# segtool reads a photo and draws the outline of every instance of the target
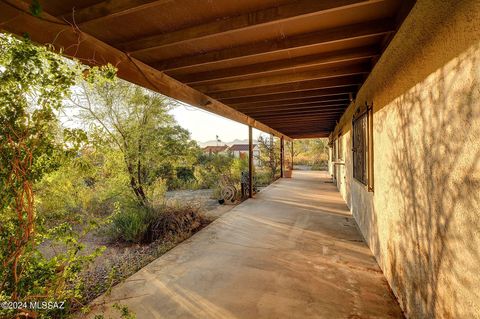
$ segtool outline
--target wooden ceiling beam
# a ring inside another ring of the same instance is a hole
[[[282,118],[270,118],[267,116],[258,117],[270,125],[278,124],[281,123],[285,123],[289,125],[296,123],[298,124],[299,122],[304,123],[312,123],[320,121],[326,122],[325,121],[337,122],[338,118],[337,117],[333,115],[331,116],[327,115],[319,116],[297,117],[293,117],[289,115]]]
[[[330,133],[335,126],[335,123],[326,123],[325,125],[319,126],[321,125],[311,126],[301,130],[297,130],[291,127],[286,126],[280,126],[280,125],[276,128],[283,130],[289,134],[289,135],[310,133],[321,132],[330,131]]]
[[[317,106],[317,107],[304,108],[296,109],[298,108],[290,109],[266,110],[244,110],[245,114],[255,117],[262,115],[267,115],[271,114],[272,117],[277,116],[295,114],[293,115],[308,114],[325,114],[329,112],[333,112],[336,113],[340,112],[342,113],[346,110],[347,106],[339,104],[340,105],[326,105],[321,107]]]
[[[303,133],[297,134],[290,136],[294,139],[301,139],[320,138],[324,138],[329,137],[330,133],[329,131],[321,131],[314,133],[315,132],[309,133]]]
[[[366,0],[301,0],[295,2],[270,8],[260,10],[226,18],[220,19],[207,23],[193,26],[170,32],[146,37],[118,44],[117,47],[125,51],[133,53],[145,52],[160,49],[165,49],[170,46],[190,41],[193,39],[206,39],[220,35],[228,35],[237,32],[253,31],[256,27],[285,22],[289,20],[296,19],[307,16],[316,15],[336,10],[349,5],[366,2]]]
[[[333,112],[330,114],[292,114],[282,114],[278,116],[271,116],[271,114],[263,115],[257,115],[257,119],[262,119],[267,121],[270,122],[278,120],[285,120],[288,122],[289,120],[294,121],[303,120],[308,121],[312,121],[318,119],[328,119],[337,120],[338,113],[342,114],[342,111],[336,111],[338,112]]]
[[[238,104],[241,105],[245,104],[266,103],[274,103],[282,101],[289,103],[299,100],[307,98],[338,98],[343,96],[347,96],[351,93],[357,92],[358,86],[345,86],[343,87],[338,87],[322,89],[304,91],[281,93],[261,95],[241,97],[235,98],[221,99],[222,102],[229,105],[234,105]]]
[[[250,57],[275,52],[285,51],[293,49],[348,40],[368,37],[392,33],[395,29],[393,23],[388,19],[382,19],[329,29],[293,36],[286,38],[257,42],[239,46],[198,54],[170,59],[156,62],[152,64],[157,69],[166,71],[181,68],[190,67],[196,65],[202,65],[233,60],[244,57]]]
[[[320,97],[315,97],[299,99],[288,100],[272,101],[261,102],[255,103],[256,102],[234,104],[228,103],[228,105],[237,109],[240,108],[244,109],[255,108],[275,107],[284,106],[299,106],[312,104],[317,103],[334,102],[338,102],[349,103],[348,94],[341,95]]]
[[[337,119],[327,118],[315,118],[317,119],[305,120],[305,121],[300,119],[294,120],[289,121],[280,119],[276,120],[269,120],[269,124],[277,128],[281,127],[283,129],[288,129],[291,131],[300,131],[305,130],[310,128],[308,127],[319,127],[324,126],[324,127],[328,126],[337,122]]]
[[[29,4],[20,0],[9,0],[9,2],[0,2],[0,29],[21,36],[27,32],[32,41],[41,44],[53,44],[54,49],[69,57],[73,57],[88,65],[102,65],[109,63],[117,67],[119,77],[136,84],[178,100],[244,124],[248,125],[277,136],[284,136],[287,140],[289,137],[254,119],[208,96],[131,57],[94,37],[82,32],[68,24],[43,11],[39,17],[31,16],[29,9]]]
[[[255,118],[262,119],[272,120],[281,119],[292,120],[299,119],[303,119],[310,120],[311,117],[328,118],[335,118],[343,113],[345,110],[343,107],[342,109],[321,111],[316,110],[310,111],[311,110],[303,111],[296,111],[272,113],[268,112],[262,113],[247,113]]]
[[[305,129],[300,130],[296,130],[289,127],[278,126],[278,129],[285,130],[283,131],[288,132],[289,135],[293,135],[297,134],[297,135],[309,133],[309,134],[317,132],[321,132],[330,131],[330,133],[335,126],[335,124],[333,123],[329,123],[327,124],[322,126],[316,125],[318,126],[312,126]]]
[[[57,17],[61,20],[72,22],[74,22],[81,28],[93,22],[100,22],[112,18],[119,17],[137,12],[143,10],[147,10],[160,5],[171,2],[171,0],[109,0],[105,1],[102,1],[96,4],[86,7],[67,12]]]
[[[291,132],[295,132],[297,133],[315,130],[327,130],[333,126],[335,125],[335,121],[326,121],[318,120],[320,121],[305,123],[295,123],[295,122],[291,124],[283,122],[276,123],[272,123],[272,126],[274,126],[279,129]]]
[[[296,136],[303,136],[307,134],[312,135],[310,134],[315,134],[318,132],[323,132],[330,131],[330,133],[335,126],[335,124],[328,124],[328,126],[314,126],[307,128],[309,129],[301,130],[299,131],[290,127],[277,127],[282,130],[283,130],[291,135],[296,133]],[[329,136],[328,134],[327,137]]]
[[[268,86],[307,81],[340,77],[361,74],[369,74],[371,67],[369,64],[357,64],[355,65],[337,67],[332,67],[324,69],[313,69],[301,72],[295,72],[286,74],[276,75],[245,80],[207,85],[191,86],[200,91],[208,95],[212,93],[242,89]]]
[[[320,111],[326,109],[336,108],[340,109],[344,109],[349,105],[346,103],[338,103],[332,102],[330,103],[317,103],[309,105],[293,106],[268,107],[256,108],[240,108],[237,110],[246,113],[271,112],[276,113],[284,111],[291,111],[312,110],[316,110]]]
[[[318,66],[341,62],[349,62],[378,56],[378,49],[374,47],[365,47],[361,48],[357,48],[317,54],[267,62],[251,64],[237,67],[192,74],[179,74],[181,75],[170,74],[176,79],[190,85],[205,84],[212,84],[214,79],[216,81],[220,80],[224,81],[234,79],[241,79],[241,77],[256,75],[256,76],[263,75],[273,72],[279,71]]]
[[[251,97],[259,95],[275,94],[282,93],[284,94],[288,92],[288,94],[295,92],[320,89],[344,87],[359,86],[364,80],[364,75],[356,75],[354,76],[348,76],[335,78],[331,78],[315,80],[277,85],[272,85],[268,86],[244,89],[240,89],[222,92],[209,93],[209,96],[216,99],[226,99],[244,97]]]

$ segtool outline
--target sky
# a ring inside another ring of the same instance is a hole
[[[225,118],[216,114],[191,106],[181,105],[170,111],[180,126],[190,130],[192,139],[201,142],[216,140],[216,136],[218,136],[220,140],[227,143],[236,139],[248,139],[248,126]],[[253,138],[256,140],[261,133],[261,131],[254,129],[253,132]]]

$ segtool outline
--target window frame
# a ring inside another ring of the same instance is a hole
[[[343,134],[339,133],[336,140],[337,142],[337,161],[342,162],[344,162],[345,158],[344,153],[342,139],[341,140],[342,135]]]
[[[353,179],[365,186],[369,192],[374,192],[373,181],[373,107],[366,104],[364,108],[358,108],[352,119],[352,171]],[[363,152],[363,161],[362,178],[360,178],[358,171],[358,166],[355,162],[359,159],[357,153],[359,146]],[[360,143],[362,144],[362,141],[356,141],[358,135],[357,133],[359,129],[363,134],[363,145],[356,146]],[[357,127],[362,124],[361,128]]]
[[[337,151],[338,153],[338,150],[337,139],[334,139],[333,143],[332,147],[333,145],[332,154],[332,162],[337,162],[338,156]]]

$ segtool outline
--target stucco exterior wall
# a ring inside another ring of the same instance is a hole
[[[337,172],[337,180],[345,180],[338,186],[407,317],[414,318],[480,318],[480,0],[454,1],[419,0],[416,4],[340,121],[332,135],[336,137],[341,130],[344,141],[345,172]],[[373,105],[374,192],[370,192],[352,177],[351,146],[351,118],[356,108],[366,102]]]

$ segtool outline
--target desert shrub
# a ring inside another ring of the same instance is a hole
[[[241,181],[241,173],[244,172],[248,172],[249,166],[248,162],[248,158],[235,158],[233,161],[232,166],[230,172],[230,176],[233,181],[239,186]]]
[[[113,239],[128,242],[132,242],[136,243],[141,242],[149,226],[150,220],[148,209],[135,203],[130,203],[132,204],[122,206],[117,201],[115,211],[112,216],[112,220],[109,233]]]
[[[208,223],[204,216],[200,213],[198,207],[186,204],[188,205],[175,205],[165,206],[158,210],[152,216],[148,230],[145,234],[144,241],[147,242],[152,242],[161,239],[165,239],[179,237],[187,237],[194,233]]]
[[[112,239],[125,242],[138,243],[149,243],[161,239],[172,238],[178,236],[182,237],[192,234],[207,223],[208,223],[201,213],[199,212],[199,208],[191,205],[183,205],[173,204],[147,208],[137,205],[122,207],[117,204],[116,210],[112,217],[112,222],[109,230]]]
[[[233,157],[229,155],[219,154],[200,154],[197,159],[197,166],[195,171],[195,175],[197,182],[198,188],[215,188],[219,186],[220,179],[222,175],[231,175],[231,168],[234,161]]]
[[[262,187],[268,186],[269,184],[273,182],[271,174],[271,172],[266,170],[259,170],[255,172],[256,182],[257,182],[257,186]]]
[[[176,177],[180,180],[184,182],[188,182],[193,181],[195,180],[194,171],[194,169],[189,167],[177,167],[176,170]]]
[[[147,188],[147,193],[151,201],[152,206],[157,206],[163,204],[165,197],[165,193],[166,193],[168,189],[167,182],[162,178],[158,178]]]
[[[316,162],[311,165],[311,169],[314,170],[326,170],[328,166],[328,162],[326,160],[322,160],[317,162]]]

